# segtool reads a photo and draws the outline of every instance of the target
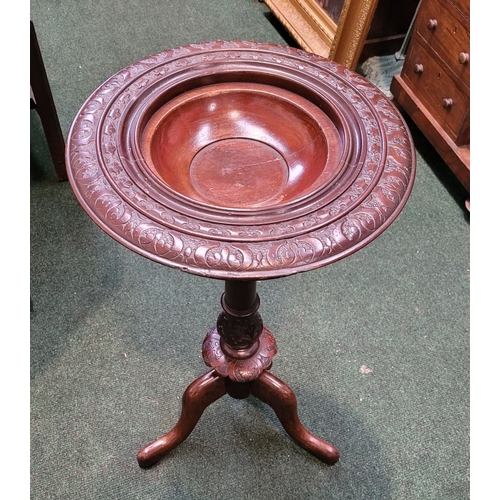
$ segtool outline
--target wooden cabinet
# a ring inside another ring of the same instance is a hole
[[[415,23],[414,29],[401,73],[394,76],[391,85],[391,91],[396,101],[408,114],[435,148],[466,189],[470,192],[470,13],[469,0],[422,0]]]

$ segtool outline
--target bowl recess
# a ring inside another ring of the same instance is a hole
[[[334,180],[342,168],[346,145],[339,131],[326,114],[308,100],[281,88],[261,84],[236,82],[209,85],[184,93],[161,107],[148,122],[142,135],[141,149],[149,169],[167,188],[192,201],[237,211],[255,211],[303,200]]]

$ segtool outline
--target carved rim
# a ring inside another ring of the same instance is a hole
[[[415,178],[415,153],[408,127],[391,101],[372,84],[359,75],[327,59],[285,46],[243,41],[217,41],[180,47],[160,53],[128,66],[103,83],[86,101],[75,118],[68,136],[66,154],[69,181],[77,198],[91,218],[108,234],[130,249],[157,262],[195,274],[222,279],[263,279],[283,276],[320,267],[345,257],[365,246],[389,226],[401,211],[409,196]],[[245,212],[234,216],[209,206],[201,207],[166,188],[149,170],[141,152],[140,137],[154,113],[182,93],[208,84],[231,83],[263,84],[296,94],[321,110],[341,136],[345,147],[338,173],[311,197],[278,211],[261,213],[261,218],[245,218]]]

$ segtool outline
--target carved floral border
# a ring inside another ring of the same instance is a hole
[[[361,76],[334,62],[294,48],[264,43],[240,41],[216,41],[179,47],[148,57],[121,70],[101,85],[84,104],[74,120],[68,138],[66,156],[70,182],[77,198],[90,216],[104,231],[132,250],[157,262],[196,274],[223,279],[263,279],[287,275],[320,267],[345,257],[365,246],[389,226],[402,209],[409,196],[415,177],[415,155],[412,139],[407,126],[392,102],[377,88]],[[128,162],[135,161],[123,145],[123,130],[130,110],[145,95],[180,75],[188,79],[189,70],[223,64],[241,64],[242,61],[257,68],[303,76],[303,80],[323,88],[346,104],[361,125],[365,150],[357,177],[335,200],[295,219],[257,226],[212,223],[192,215],[162,204],[154,195],[155,184],[144,174],[139,183],[131,177]]]

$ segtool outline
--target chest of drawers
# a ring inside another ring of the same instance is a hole
[[[401,73],[394,76],[391,85],[391,90],[395,100],[408,114],[438,152],[465,188],[470,192],[470,13],[469,0],[422,0],[415,23],[405,60]]]

